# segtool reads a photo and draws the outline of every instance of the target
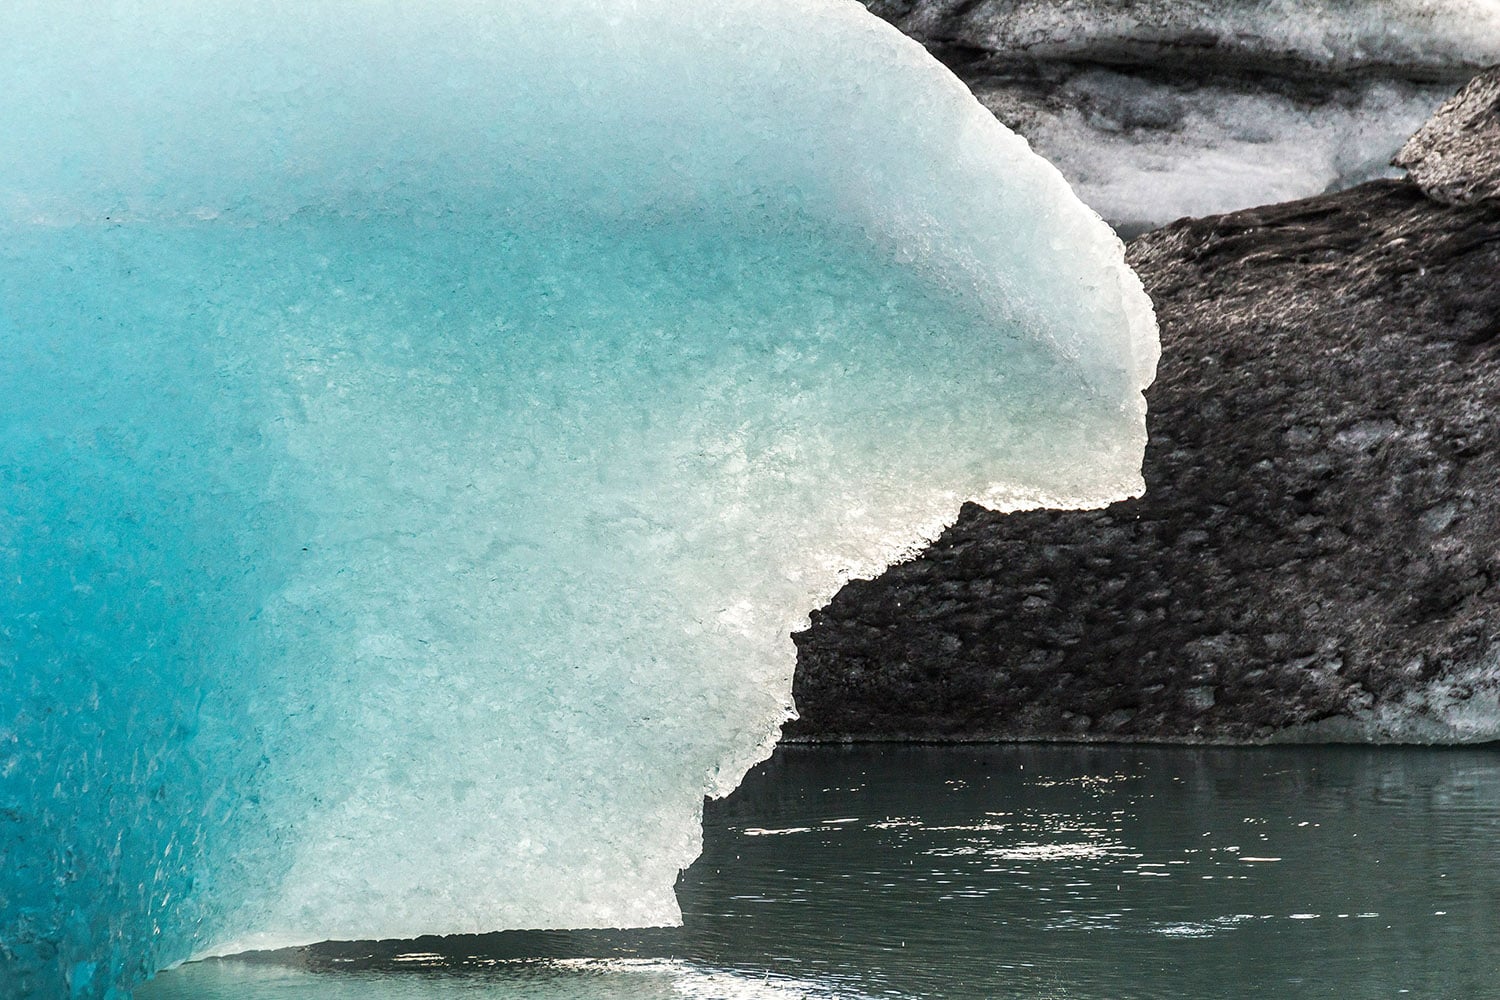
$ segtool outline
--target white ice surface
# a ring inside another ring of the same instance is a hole
[[[1316,101],[1264,89],[1240,89],[1225,83],[1186,85],[1146,80],[1102,68],[1077,74],[1049,94],[1047,101],[1029,105],[1000,89],[977,88],[979,97],[1026,135],[1037,151],[1059,166],[1083,200],[1111,222],[1129,231],[1159,226],[1182,217],[1199,217],[1303,198],[1401,172],[1388,166],[1391,156],[1451,93],[1449,86],[1380,81],[1357,83]]]

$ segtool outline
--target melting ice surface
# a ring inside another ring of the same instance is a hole
[[[1092,505],[1138,492],[1144,402],[1157,348],[1149,304],[1108,229],[939,65],[851,1],[597,2],[151,4],[11,3],[0,17],[0,710],[0,943],[12,994],[104,996],[188,956],[332,938],[675,922],[674,876],[697,855],[702,795],[725,794],[768,749],[790,708],[791,631],[850,574],[873,572],[935,530],[968,497],[1003,507]]]

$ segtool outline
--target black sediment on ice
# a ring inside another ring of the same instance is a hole
[[[1148,394],[1147,495],[1100,511],[996,514],[971,505],[925,554],[874,579],[847,585],[800,636],[795,696],[802,717],[785,728],[793,739],[1112,739],[1237,742],[1291,737],[1417,741],[1496,738],[1500,731],[1500,422],[1500,204],[1490,196],[1500,172],[1500,137],[1494,111],[1500,70],[1490,70],[1450,103],[1402,154],[1414,178],[1378,181],[1302,201],[1175,223],[1134,240],[1128,254],[1157,305],[1164,349],[1158,380]]]

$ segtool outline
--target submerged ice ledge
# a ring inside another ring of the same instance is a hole
[[[701,796],[725,794],[768,749],[790,709],[791,632],[852,573],[871,573],[933,533],[968,498],[1007,508],[1094,505],[1139,492],[1144,402],[1158,352],[1150,305],[1109,229],[940,65],[850,1],[738,0],[721,4],[451,3],[419,12],[331,0],[301,5],[19,3],[0,15],[0,316],[0,577],[0,649],[4,938],[23,991],[102,997],[186,956],[331,938],[674,922],[673,878],[698,852]]]

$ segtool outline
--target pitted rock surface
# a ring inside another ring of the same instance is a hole
[[[1406,168],[1409,176],[1428,196],[1447,204],[1467,204],[1485,201],[1500,201],[1500,67],[1494,67],[1479,75],[1454,97],[1442,106],[1428,123],[1412,137],[1394,159],[1395,165]]]

